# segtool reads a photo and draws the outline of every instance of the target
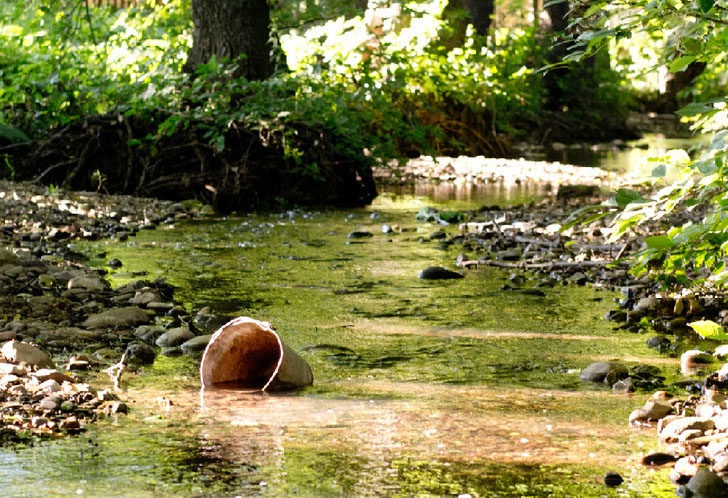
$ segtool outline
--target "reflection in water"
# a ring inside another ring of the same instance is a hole
[[[475,208],[482,204],[526,202],[549,192],[522,185],[506,191],[496,184],[483,187],[441,186],[380,196],[370,208],[350,211],[263,213],[185,224],[171,230],[142,231],[124,243],[100,242],[89,245],[86,252],[120,260],[132,271],[147,271],[150,279],[162,277],[177,287],[176,297],[193,313],[207,305],[220,315],[250,316],[273,323],[282,339],[311,364],[316,380],[314,386],[289,394],[245,393],[223,390],[199,392],[199,359],[160,357],[131,381],[128,399],[136,400],[129,415],[90,429],[83,437],[45,442],[29,448],[0,450],[2,496],[489,496],[620,496],[649,497],[674,496],[665,472],[651,473],[636,464],[644,452],[655,448],[652,430],[627,427],[628,412],[643,404],[647,395],[616,396],[602,386],[582,384],[578,373],[593,360],[620,358],[632,368],[637,362],[655,365],[670,381],[680,373],[676,361],[658,358],[640,335],[612,329],[602,318],[612,306],[613,293],[582,287],[546,287],[542,297],[501,291],[509,276],[491,267],[469,271],[463,280],[425,283],[416,277],[428,265],[450,266],[459,251],[428,240],[435,230],[456,237],[458,228],[418,222],[413,215],[425,204],[452,209]],[[627,482],[617,490],[607,489],[601,481],[606,470],[617,470]],[[115,287],[135,278],[122,269],[110,276]],[[372,232],[372,236],[353,245],[346,235],[355,230]],[[383,223],[400,225],[402,233],[381,233]]]

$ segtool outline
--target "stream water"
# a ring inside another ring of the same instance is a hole
[[[28,448],[0,448],[0,480],[3,496],[495,496],[510,497],[675,496],[665,470],[648,471],[638,463],[643,454],[658,447],[653,430],[627,427],[628,412],[643,404],[648,394],[614,395],[603,387],[581,384],[579,371],[593,361],[612,359],[658,366],[668,378],[678,377],[679,365],[647,348],[644,336],[614,329],[603,318],[617,294],[585,287],[567,286],[546,289],[546,298],[499,291],[508,274],[492,269],[471,270],[463,280],[430,282],[417,279],[418,271],[431,265],[451,266],[457,253],[418,240],[443,227],[415,221],[414,215],[423,205],[474,208],[482,204],[516,203],[542,194],[525,186],[520,189],[447,192],[385,193],[366,209],[253,214],[180,224],[172,229],[142,231],[125,243],[103,242],[78,248],[89,254],[106,253],[95,265],[117,257],[125,266],[109,275],[115,287],[135,278],[131,272],[148,272],[144,279],[162,277],[177,287],[176,298],[194,312],[205,306],[230,317],[244,315],[271,322],[285,342],[312,364],[315,386],[292,394],[247,394],[233,391],[199,392],[198,359],[161,357],[141,374],[125,377],[126,399],[135,400],[129,413],[97,424],[81,436],[39,443]],[[615,489],[605,487],[603,477],[606,471],[618,471],[626,482]],[[400,225],[413,231],[386,235],[380,230],[383,223]],[[348,232],[367,229],[375,235],[363,241],[347,239]]]

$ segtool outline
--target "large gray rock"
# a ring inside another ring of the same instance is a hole
[[[133,327],[137,325],[145,324],[149,323],[150,319],[149,315],[143,310],[135,305],[130,307],[110,309],[104,312],[89,316],[81,325],[86,328],[125,327]]]
[[[692,492],[693,498],[715,498],[728,496],[728,487],[721,477],[714,472],[705,467],[700,467],[694,476],[692,476],[685,487]]]
[[[179,346],[196,336],[188,328],[182,327],[177,327],[169,330],[160,336],[156,341],[156,345],[163,348],[170,347]]]
[[[643,407],[632,412],[629,417],[629,423],[642,423],[661,419],[673,412],[673,406],[666,402],[655,400],[648,400]]]
[[[206,347],[209,342],[212,335],[210,334],[208,335],[203,335],[194,337],[181,344],[181,348],[184,353],[188,355],[193,355],[200,354],[204,351]]]
[[[35,345],[12,340],[4,344],[0,351],[5,359],[9,362],[18,365],[41,368],[55,368],[55,364],[47,354]]]
[[[582,371],[580,377],[581,380],[587,382],[603,382],[611,385],[615,382],[628,376],[628,369],[623,365],[616,362],[597,362],[591,364]]]

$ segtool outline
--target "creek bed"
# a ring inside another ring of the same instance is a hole
[[[363,210],[258,214],[181,224],[172,229],[144,230],[124,243],[105,241],[74,247],[89,254],[107,253],[97,266],[114,257],[124,263],[109,276],[115,287],[137,278],[132,272],[149,272],[147,278],[163,277],[178,288],[175,295],[192,312],[208,306],[218,313],[250,316],[273,323],[285,342],[307,359],[314,370],[315,386],[294,394],[247,394],[231,391],[200,394],[196,359],[160,357],[140,374],[125,378],[131,414],[94,425],[81,437],[45,442],[21,450],[0,449],[0,472],[6,496],[91,496],[245,496],[250,495],[359,496],[673,496],[666,470],[648,471],[639,464],[642,455],[657,447],[652,430],[627,427],[628,413],[643,404],[648,395],[618,395],[579,381],[580,370],[594,361],[616,358],[628,364],[656,364],[670,380],[678,375],[679,366],[645,347],[645,336],[616,330],[602,318],[613,305],[614,292],[564,285],[545,290],[545,298],[500,291],[509,274],[493,269],[470,270],[464,279],[442,282],[419,281],[417,272],[430,265],[452,266],[456,253],[419,240],[443,226],[414,221],[415,212],[429,201],[417,197],[386,195]],[[602,479],[606,471],[620,472],[626,482],[616,489],[606,488]],[[412,229],[401,233],[383,234],[383,223]],[[374,236],[363,240],[346,238],[351,231],[370,231]]]

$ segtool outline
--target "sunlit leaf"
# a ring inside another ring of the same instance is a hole
[[[658,236],[652,236],[645,238],[644,243],[649,247],[655,249],[667,249],[671,248],[675,246],[675,244],[671,238],[664,235]]]
[[[631,203],[639,203],[650,202],[650,199],[646,199],[639,193],[633,190],[623,188],[618,190],[616,198],[617,205],[621,208],[625,207]]]
[[[674,73],[677,72],[684,71],[691,63],[695,61],[697,57],[693,55],[689,55],[687,56],[683,56],[676,59],[671,62],[669,66],[669,71]]]
[[[708,113],[715,112],[718,110],[710,103],[703,103],[695,102],[687,105],[675,112],[681,116],[693,116]]]
[[[687,323],[697,334],[706,339],[710,339],[722,341],[728,340],[728,334],[725,333],[723,327],[717,323],[710,320],[703,320],[699,321]]]

